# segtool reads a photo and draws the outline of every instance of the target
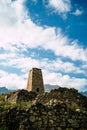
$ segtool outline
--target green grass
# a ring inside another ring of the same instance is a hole
[[[0,130],[9,130],[5,127],[7,126],[0,126]]]
[[[1,111],[11,108],[17,107],[23,110],[25,110],[31,106],[33,104],[32,101],[26,102],[22,102],[14,104],[12,104],[6,101],[7,102],[3,101],[5,102],[1,102],[0,105],[0,111]]]
[[[0,102],[5,100],[5,94],[1,94],[0,97]]]

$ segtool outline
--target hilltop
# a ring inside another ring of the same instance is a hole
[[[51,90],[48,94],[48,92],[38,95],[37,94],[33,92],[29,92],[25,90],[19,90],[5,95],[1,95],[3,96],[3,100],[1,100],[0,107],[0,128],[4,130],[28,130],[78,130],[87,130],[87,97],[83,96],[82,94],[78,93],[78,91],[72,88],[72,89],[63,88],[59,87],[58,89]]]

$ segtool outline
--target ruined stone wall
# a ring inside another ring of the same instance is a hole
[[[12,92],[7,95],[6,94],[5,101],[12,103],[12,104],[17,103],[17,99],[18,91],[14,92]]]
[[[64,103],[56,104],[54,101],[54,106],[49,104],[49,106],[45,106],[39,103],[36,104],[31,106],[31,107],[26,110],[19,109],[16,107],[10,109],[2,113],[0,113],[0,126],[1,130],[87,130],[87,113],[73,111],[72,109],[67,108],[66,104]],[[4,128],[2,127],[1,129],[1,126],[4,126]]]
[[[33,106],[27,110],[26,115],[28,116],[28,120],[27,118],[25,123],[24,121],[24,123],[20,125],[20,130],[28,129],[27,128],[27,127],[33,130],[87,130],[86,127],[87,129],[87,124],[85,125],[87,117],[86,117],[87,115],[85,113],[75,112],[75,110],[73,114],[73,110],[68,109],[66,105],[67,104],[61,103],[63,104],[58,104],[54,103],[54,106],[50,106],[48,107],[47,105],[47,107],[41,104],[37,104]],[[26,125],[27,123],[28,125],[28,126]],[[31,126],[29,125],[31,124]],[[30,121],[30,124],[29,123]]]
[[[38,93],[39,94],[44,92],[44,87],[42,74],[41,69],[36,68],[32,68],[34,69],[30,70],[28,78],[27,89],[28,91],[32,91]]]
[[[0,130],[87,130],[87,97],[84,96],[79,93],[78,92],[77,90],[73,89],[62,88],[58,88],[50,91],[52,92],[48,93],[47,92],[37,96],[38,95],[32,92],[29,92],[25,90],[21,90],[15,93],[11,94],[11,98],[9,97],[10,95],[7,96],[10,101],[10,98],[13,102],[13,97],[15,98],[17,93],[17,98],[18,104],[8,106],[8,103],[3,102],[3,106],[1,102],[0,107]]]

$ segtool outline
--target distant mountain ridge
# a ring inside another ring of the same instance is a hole
[[[45,87],[45,91],[49,92],[50,91],[53,89],[57,89],[61,86],[57,85],[46,84],[44,85]]]
[[[52,89],[56,89],[60,87],[61,86],[55,85],[45,84],[44,87],[45,87],[45,91],[48,92],[52,90]],[[0,94],[5,93],[3,94],[8,93],[13,90],[10,90],[5,87],[0,87]]]
[[[81,92],[82,95],[87,96],[87,91],[83,91],[85,92]]]
[[[0,94],[3,94],[11,92],[5,87],[0,87]]]
[[[45,91],[49,92],[50,91],[53,89],[57,89],[61,86],[57,85],[45,84]],[[87,91],[81,91],[80,93],[85,96],[87,96]]]
[[[48,92],[52,90],[53,89],[57,89],[61,86],[57,85],[46,84],[44,85],[45,87],[45,91]],[[11,92],[13,90],[10,90],[5,87],[0,87],[0,94],[5,94]],[[80,93],[85,96],[87,96],[87,91],[81,91]]]

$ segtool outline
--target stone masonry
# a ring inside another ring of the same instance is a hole
[[[44,87],[43,80],[42,73],[41,69],[36,68],[32,68],[34,69],[30,70],[28,78],[27,86],[27,90],[30,91],[34,92],[38,94],[40,94],[44,92]]]

